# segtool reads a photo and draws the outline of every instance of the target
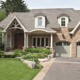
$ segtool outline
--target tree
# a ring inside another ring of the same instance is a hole
[[[23,0],[7,0],[5,1],[1,1],[1,8],[5,11],[7,15],[11,12],[28,12],[29,10]]]
[[[0,22],[4,19],[6,18],[6,13],[0,9]]]

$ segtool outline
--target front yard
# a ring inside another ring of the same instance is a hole
[[[5,59],[7,58],[0,58],[0,80],[32,80],[37,74],[40,70],[41,69],[32,69],[30,68],[26,65],[22,63],[19,59],[15,59],[14,57],[14,59],[10,58]]]

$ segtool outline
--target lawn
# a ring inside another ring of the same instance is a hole
[[[32,80],[37,74],[40,70],[41,69],[32,69],[28,67],[28,66],[24,64],[18,59],[13,59],[9,58],[11,59],[7,58],[9,59],[1,58],[0,59],[0,80]]]

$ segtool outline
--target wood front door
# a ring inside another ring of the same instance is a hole
[[[14,37],[15,41],[14,44],[15,42],[15,49],[23,49],[24,43],[24,34],[22,33],[18,33],[16,34],[15,35],[15,39]]]

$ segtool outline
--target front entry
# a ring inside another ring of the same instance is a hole
[[[16,33],[14,37],[14,41],[15,45],[14,44],[15,48],[16,49],[23,49],[24,43],[24,34],[22,33]]]

